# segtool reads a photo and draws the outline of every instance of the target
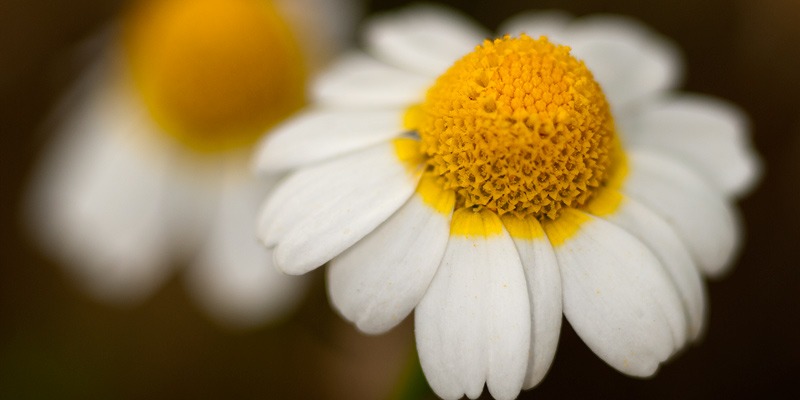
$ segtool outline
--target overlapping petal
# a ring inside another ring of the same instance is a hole
[[[439,212],[426,203],[418,193],[411,197],[405,205],[374,231],[332,261],[328,268],[329,293],[333,304],[346,318],[355,323],[363,331],[369,333],[381,333],[393,327],[409,315],[425,293],[441,261],[447,242],[451,214]],[[451,193],[447,200],[451,211],[456,197]]]
[[[372,110],[347,110],[313,109],[301,114],[273,130],[260,145],[254,160],[256,169],[261,172],[272,173],[291,169],[325,160],[389,140],[402,132],[402,109]]]
[[[739,196],[748,191],[757,181],[761,170],[759,161],[751,146],[748,132],[749,126],[746,116],[733,106],[720,100],[698,95],[682,95],[657,99],[621,121],[622,127],[627,133],[631,145],[661,151],[691,166],[719,190],[730,196]]]
[[[451,235],[441,264],[428,290],[415,312],[416,336],[421,365],[432,388],[443,399],[457,399],[465,395],[474,399],[480,395],[486,382],[492,396],[498,399],[516,398],[523,384],[530,342],[530,312],[525,278],[519,256],[508,233],[504,230],[496,235],[455,236]],[[489,212],[487,217],[496,219],[487,223],[500,224],[499,217]]]
[[[703,330],[706,320],[706,300],[705,289],[700,272],[691,256],[687,247],[672,227],[654,212],[631,198],[625,198],[620,194],[615,192],[605,194],[612,196],[619,196],[620,203],[617,209],[611,214],[599,214],[605,219],[619,226],[633,235],[648,247],[658,259],[661,265],[669,274],[681,297],[686,314],[690,338],[695,339],[699,337]]]
[[[555,355],[561,328],[562,316],[562,292],[560,272],[554,251],[539,222],[533,218],[520,219],[516,217],[506,216],[504,222],[510,231],[521,260],[527,284],[531,315],[531,334],[529,356],[526,375],[523,387],[527,389],[536,385],[542,380],[549,369]]]
[[[659,365],[677,350],[685,341],[687,333],[685,316],[678,293],[669,276],[649,249],[633,236],[612,224],[575,210],[568,210],[555,222],[546,226],[549,237],[569,237],[555,245],[562,280],[564,314],[577,333],[599,357],[621,372],[636,376],[649,376],[655,373]]]
[[[578,19],[568,27],[568,33],[565,39],[576,57],[584,61],[602,87],[614,110],[623,113],[627,107],[633,106],[638,102],[675,87],[680,83],[683,71],[680,53],[676,46],[669,40],[655,33],[635,20],[619,16],[601,15]]]
[[[433,77],[412,72],[388,65],[359,52],[354,52],[344,56],[324,73],[318,76],[311,88],[314,101],[321,106],[334,108],[355,107],[370,109],[389,107],[406,106],[417,102],[423,96]]]
[[[275,248],[274,258],[279,268],[290,274],[301,274],[320,266],[354,244],[393,214],[414,192],[421,170],[413,171],[404,163],[399,160],[392,142],[386,142],[367,149],[297,171],[280,184],[265,205],[259,219],[259,236],[265,245]]]
[[[374,17],[367,23],[365,35],[368,50],[379,58],[397,66],[434,78],[451,66],[453,62],[472,50],[475,45],[491,37],[490,33],[468,19],[452,11],[434,5],[419,5],[387,15]]]
[[[650,208],[672,225],[690,251],[701,270],[711,276],[719,276],[730,266],[742,239],[736,211],[722,196],[695,173],[684,165],[657,153],[638,149],[629,152],[631,163],[631,170],[622,190]]]

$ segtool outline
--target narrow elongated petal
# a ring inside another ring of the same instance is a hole
[[[577,333],[600,358],[623,373],[636,376],[650,376],[681,344],[686,334],[686,321],[679,296],[669,277],[654,255],[639,241],[623,230],[608,222],[569,208],[556,220],[545,225],[546,232],[554,246],[562,276],[564,314]]]
[[[268,247],[275,247],[274,259],[280,268],[289,274],[302,274],[322,265],[358,241],[393,214],[413,193],[418,181],[420,171],[401,159],[395,141],[380,144],[367,149],[301,170],[289,176],[268,200],[261,215],[259,236]]]
[[[329,109],[311,109],[283,124],[268,134],[260,145],[255,160],[257,171],[266,173],[286,170],[325,160],[389,140],[402,132],[402,120],[404,111],[400,109],[357,111]]]
[[[485,382],[494,398],[509,399],[517,396],[523,384],[530,342],[530,311],[525,278],[519,257],[512,241],[496,215],[486,210],[477,214],[468,209],[460,209],[453,217],[450,239],[443,259],[430,287],[415,311],[417,345],[421,364],[430,385],[439,396],[448,399],[456,399],[465,395],[476,399],[481,393]]]
[[[169,157],[157,147],[149,148],[146,139],[147,133],[133,130],[148,127],[144,115],[127,93],[128,87],[100,77],[89,96],[90,100],[82,104],[65,125],[51,148],[35,181],[29,204],[32,225],[50,251],[61,258],[79,280],[93,294],[109,301],[128,302],[138,301],[153,291],[169,272],[169,238],[166,231],[165,191],[169,184],[166,172]]]
[[[304,292],[305,280],[299,277],[287,276],[273,266],[271,251],[263,247],[258,241],[253,230],[253,222],[257,213],[258,205],[268,187],[261,181],[246,179],[237,168],[238,176],[228,176],[224,184],[217,214],[211,232],[198,258],[189,270],[188,281],[191,292],[210,312],[216,319],[233,327],[248,327],[276,318],[292,308]]]
[[[741,239],[738,223],[738,217],[733,207],[715,190],[686,166],[660,154],[639,149],[634,149],[629,152],[631,166],[629,175],[624,182],[623,191],[652,209],[673,226],[691,252],[701,270],[706,274],[713,276],[719,276],[730,266]]]
[[[366,27],[365,37],[369,51],[379,57],[395,65],[433,77],[445,71],[455,61],[471,51],[485,39],[490,38],[490,34],[468,19],[449,10],[429,5],[410,7],[401,11],[372,18]]]
[[[294,225],[311,211],[323,206],[330,198],[322,185],[329,185],[336,188],[345,188],[349,185],[359,181],[364,172],[376,167],[380,170],[380,166],[389,163],[393,167],[382,170],[390,174],[395,170],[396,157],[385,156],[392,144],[386,142],[369,149],[351,154],[294,172],[281,181],[269,195],[263,205],[258,217],[257,230],[258,236],[265,246],[270,247],[276,246],[279,239],[285,235]],[[376,158],[380,164],[376,166],[370,163]]]
[[[612,201],[617,204],[612,213],[601,208],[593,207],[594,203],[590,203],[588,210],[595,215],[603,218],[619,226],[632,234],[649,248],[657,258],[670,276],[680,295],[686,313],[690,339],[696,339],[702,333],[706,319],[706,297],[705,288],[700,272],[691,256],[687,247],[672,227],[657,214],[638,202],[610,189],[606,189],[595,195],[595,200],[608,203]]]
[[[748,122],[746,116],[733,106],[713,98],[697,95],[682,95],[684,96],[660,99],[649,104],[630,117],[622,120],[623,127],[628,133],[632,145],[662,151],[696,168],[698,172],[718,189],[727,195],[738,196],[748,191],[757,180],[761,170],[759,160],[752,149],[748,133]]]
[[[322,107],[338,108],[356,107],[374,109],[385,107],[407,106],[423,100],[427,87],[431,85],[435,76],[421,75],[388,65],[365,54],[355,52],[344,56],[316,79],[311,88],[314,102]]]
[[[507,214],[503,219],[504,224],[513,238],[524,269],[529,295],[531,315],[531,345],[524,388],[528,389],[535,386],[544,378],[554,358],[560,333],[562,318],[562,300],[561,277],[554,251],[539,222],[533,218],[520,219]]]
[[[636,21],[623,17],[609,15],[589,17],[578,20],[569,26],[566,40],[574,55],[585,62],[601,86],[615,111],[620,111],[653,94],[675,87],[680,81],[682,74],[681,56],[676,46],[665,38],[658,35]]]
[[[382,333],[393,327],[404,319],[417,305],[427,289],[441,261],[449,234],[450,219],[455,202],[455,193],[437,189],[432,178],[424,178],[416,192],[401,209],[375,230],[341,255],[332,260],[328,268],[328,284],[330,297],[333,304],[347,319],[353,322],[363,331],[369,333]]]

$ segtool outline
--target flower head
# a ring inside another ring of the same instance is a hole
[[[321,43],[335,49],[351,11],[349,2],[285,1],[253,0],[143,0],[133,3],[105,44],[100,61],[87,75],[76,96],[34,182],[29,208],[33,230],[46,246],[94,296],[117,303],[140,302],[168,277],[176,260],[189,261],[188,279],[192,293],[220,321],[234,325],[252,325],[277,316],[292,308],[302,291],[303,280],[288,278],[271,267],[271,253],[261,248],[247,228],[256,214],[258,202],[273,182],[253,179],[248,172],[247,154],[264,130],[275,125],[303,105],[308,72],[318,68],[320,59],[310,56]],[[339,11],[313,17],[335,3],[339,4]],[[307,30],[315,33],[314,46],[306,44]],[[313,19],[324,20],[327,24],[307,24]]]
[[[164,131],[192,148],[210,151],[251,144],[266,129],[302,106],[304,99],[306,67],[300,47],[284,17],[272,2],[244,0],[147,0],[137,4],[123,24],[123,47],[132,78],[149,113]]]
[[[733,107],[709,98],[671,93],[679,77],[678,57],[670,43],[630,21],[610,16],[573,21],[560,14],[531,14],[510,21],[495,40],[455,14],[424,6],[376,18],[365,29],[370,56],[357,53],[345,58],[315,83],[312,107],[275,130],[262,144],[255,164],[266,173],[293,170],[266,200],[259,221],[259,237],[273,251],[277,266],[288,273],[301,274],[328,263],[328,290],[334,307],[368,334],[385,332],[414,311],[417,346],[422,367],[434,391],[443,398],[478,397],[486,384],[495,398],[514,398],[522,388],[532,388],[545,376],[554,356],[563,314],[589,347],[612,367],[632,376],[651,376],[663,361],[701,334],[705,319],[705,291],[700,274],[718,275],[729,266],[740,241],[737,218],[730,201],[757,180],[758,160],[748,145],[741,115]]]

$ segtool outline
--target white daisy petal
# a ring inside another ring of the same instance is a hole
[[[272,252],[259,244],[251,227],[260,201],[269,185],[249,179],[237,168],[235,172],[241,176],[228,176],[223,189],[218,211],[211,234],[199,257],[189,270],[188,281],[192,293],[211,313],[217,320],[233,327],[249,327],[284,314],[294,306],[303,292],[306,281],[302,278],[285,275],[272,266]]]
[[[365,111],[318,109],[311,109],[281,125],[267,135],[260,145],[254,161],[259,173],[281,171],[324,160],[385,141],[397,136],[403,131],[402,122],[403,110],[394,109]]]
[[[275,246],[274,260],[282,270],[291,274],[305,273],[325,263],[355,243],[383,222],[403,204],[412,194],[419,178],[419,169],[411,170],[408,165],[399,159],[394,142],[388,142],[298,171],[285,180],[266,204],[260,219],[261,224],[260,237],[267,246]]]
[[[566,210],[556,221],[545,226],[549,237],[553,241],[562,277],[564,314],[577,333],[600,358],[623,373],[636,376],[649,376],[655,373],[660,363],[667,359],[682,343],[681,335],[686,335],[686,321],[679,296],[669,277],[651,252],[630,234],[610,223],[575,210]]]
[[[727,270],[736,254],[741,238],[736,211],[724,198],[691,170],[666,156],[640,149],[629,150],[630,163],[630,171],[622,190],[655,211],[670,224],[682,238],[703,272],[711,276],[718,276]]]
[[[205,253],[202,260],[190,268],[188,276],[190,290],[194,296],[217,321],[232,328],[248,328],[285,315],[297,305],[301,297],[306,291],[307,281],[301,277],[287,275],[276,269],[272,261],[272,251],[249,241],[244,243],[221,245],[216,245]],[[245,254],[233,254],[238,251]],[[237,263],[237,258],[243,262]]]
[[[175,143],[162,143],[163,147],[168,148],[176,155],[176,159],[167,166],[163,166],[168,180],[168,186],[164,201],[166,210],[164,221],[172,250],[175,258],[183,260],[193,259],[196,255],[198,249],[207,239],[214,223],[214,219],[220,200],[220,188],[223,183],[223,161],[216,161],[189,159],[185,157],[178,158],[182,150],[172,146]],[[240,162],[242,171],[246,171],[246,164]]]
[[[654,212],[631,198],[624,198],[617,192],[608,192],[608,195],[618,197],[621,201],[618,207],[612,214],[597,215],[621,227],[636,237],[650,249],[670,276],[680,295],[687,314],[688,321],[689,337],[694,340],[698,338],[703,331],[706,320],[706,295],[705,288],[701,275],[686,246],[671,226]]]
[[[504,22],[498,29],[498,34],[503,35],[508,34],[515,37],[522,33],[524,33],[533,38],[538,38],[543,35],[548,37],[552,42],[559,43],[564,43],[563,35],[565,29],[573,16],[561,11],[551,10],[549,11],[538,11],[522,13],[518,14]]]
[[[397,212],[379,227],[341,255],[332,260],[328,268],[328,285],[331,302],[347,319],[354,322],[363,331],[369,333],[382,333],[393,327],[404,319],[419,302],[429,285],[440,262],[447,243],[451,215],[455,200],[454,192],[447,192],[443,199],[438,200],[440,206],[435,208],[427,203],[419,193],[415,195]]]
[[[720,100],[700,95],[683,95],[679,97],[664,98],[649,104],[622,123],[629,136],[631,145],[657,149],[696,167],[699,172],[725,194],[738,196],[747,192],[758,179],[761,170],[759,161],[752,149],[748,136],[749,124],[744,113],[733,106]]]
[[[131,302],[140,300],[153,291],[165,278],[170,269],[167,231],[163,221],[166,216],[164,193],[168,183],[164,171],[168,162],[167,155],[155,148],[149,149],[142,139],[147,134],[136,131],[147,124],[131,105],[132,100],[119,85],[102,80],[97,82],[103,89],[92,93],[91,98],[68,122],[54,143],[33,189],[31,214],[33,226],[53,252],[66,261],[66,265],[93,294],[110,301]]]
[[[431,5],[420,5],[407,8],[401,11],[372,18],[366,26],[365,35],[368,50],[380,58],[400,67],[433,77],[445,71],[455,61],[471,51],[485,39],[490,38],[491,34],[465,17],[443,8]]]
[[[271,248],[277,245],[279,239],[299,220],[308,213],[308,209],[297,203],[297,199],[303,199],[310,202],[315,201],[314,205],[319,206],[323,199],[318,196],[316,192],[317,188],[316,184],[323,178],[329,179],[328,175],[322,168],[316,167],[310,171],[306,169],[300,170],[284,178],[269,195],[262,205],[257,217],[256,226],[256,235],[266,247]],[[338,159],[324,163],[328,165],[335,161],[343,162]],[[344,176],[339,176],[339,179],[344,179]]]
[[[294,172],[277,185],[263,205],[258,217],[257,234],[266,247],[275,247],[280,239],[284,236],[313,210],[317,210],[332,201],[340,201],[348,195],[339,189],[360,181],[363,174],[380,173],[380,166],[392,164],[382,172],[390,175],[397,170],[397,157],[387,155],[393,144],[386,142],[362,151],[356,152]],[[336,199],[330,196],[334,193],[345,197]],[[371,164],[375,158],[379,164]],[[336,191],[330,192],[330,188]]]
[[[562,322],[562,294],[560,273],[554,251],[539,222],[533,218],[521,220],[507,214],[503,219],[504,224],[512,235],[523,266],[527,283],[531,314],[531,345],[525,381],[523,387],[527,389],[534,387],[542,380],[549,369],[555,355]]]
[[[456,399],[465,394],[473,399],[481,395],[485,381],[492,396],[498,399],[509,399],[517,396],[523,383],[530,340],[530,312],[525,278],[519,256],[507,232],[503,229],[498,217],[486,210],[479,218],[486,224],[476,229],[493,233],[468,236],[451,234],[443,260],[428,290],[415,312],[417,346],[421,364],[430,385],[439,396],[448,399]],[[462,222],[460,213],[474,214],[471,210],[461,209],[453,217],[454,226]]]
[[[576,58],[583,59],[601,86],[615,111],[620,111],[625,107],[654,94],[677,86],[682,76],[682,66],[680,53],[676,46],[666,38],[659,36],[638,22],[628,18],[617,16],[594,16],[581,19],[569,26],[566,40]]]
[[[353,107],[372,108],[407,106],[420,101],[423,97],[433,78],[428,76],[423,76],[390,66],[361,53],[355,52],[344,56],[325,72],[317,77],[311,87],[313,100],[320,106],[334,108]]]

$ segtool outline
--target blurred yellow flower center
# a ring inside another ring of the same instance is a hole
[[[300,50],[285,22],[268,0],[144,0],[137,4],[124,24],[124,46],[134,80],[148,110],[164,131],[195,150],[218,151],[251,144],[267,129],[303,105],[306,74]]]
[[[444,188],[454,190],[457,195],[457,207],[485,207],[499,214],[512,213],[521,217],[556,218],[563,207],[578,207],[586,203],[594,191],[608,179],[614,151],[615,129],[609,106],[600,87],[584,64],[570,55],[568,47],[552,44],[544,37],[537,40],[524,35],[518,38],[507,37],[485,42],[474,51],[456,62],[428,91],[423,103],[408,110],[405,124],[420,133],[422,153],[426,155],[429,168]]]

